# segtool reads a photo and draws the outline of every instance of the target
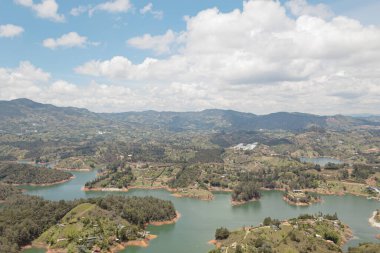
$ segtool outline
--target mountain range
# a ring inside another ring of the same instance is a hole
[[[0,132],[19,133],[37,126],[41,129],[48,129],[53,127],[63,129],[80,129],[84,127],[100,127],[109,125],[129,127],[133,129],[137,128],[160,129],[174,132],[189,131],[256,131],[261,129],[272,130],[301,131],[310,128],[318,128],[340,130],[345,130],[356,127],[365,126],[379,126],[380,124],[376,117],[355,117],[339,115],[331,116],[322,116],[297,112],[293,113],[285,112],[280,112],[263,115],[259,115],[229,110],[209,109],[197,112],[164,112],[152,111],[113,113],[95,113],[83,108],[67,107],[58,107],[53,105],[38,103],[28,99],[23,98],[7,101],[0,101]]]

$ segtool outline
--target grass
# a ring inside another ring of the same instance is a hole
[[[289,222],[283,222],[278,229],[267,226],[244,229],[232,232],[227,239],[220,241],[221,247],[230,253],[235,253],[236,245],[239,245],[248,252],[256,252],[258,249],[261,253],[265,248],[270,251],[264,251],[267,252],[281,252],[288,253],[292,252],[296,253],[301,252],[336,253],[340,252],[340,243],[335,244],[324,239],[324,235],[330,233],[335,233],[339,236],[339,240],[343,242],[345,227],[337,226],[335,225],[334,221],[325,220],[319,221],[313,219],[307,220],[301,220],[295,219]],[[322,237],[316,236],[318,233]]]
[[[37,245],[41,244],[46,245],[50,245],[50,248],[57,249],[70,249],[75,253],[78,247],[83,247],[89,250],[95,247],[100,247],[104,253],[111,247],[117,244],[116,240],[118,237],[118,231],[120,227],[132,227],[128,222],[118,217],[116,217],[109,212],[100,208],[94,204],[87,203],[83,203],[74,208],[61,219],[60,223],[52,227],[41,235],[34,243]]]

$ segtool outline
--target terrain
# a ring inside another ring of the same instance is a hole
[[[325,215],[319,214],[317,215],[302,215],[297,218],[281,221],[268,217],[264,220],[262,225],[258,227],[245,227],[240,230],[221,234],[220,229],[215,232],[216,240],[212,242],[218,246],[216,250],[210,251],[213,253],[220,252],[231,252],[235,253],[252,252],[316,252],[325,253],[342,252],[341,247],[351,236],[351,231],[346,225],[342,223],[333,215]]]
[[[70,173],[42,167],[37,167],[27,164],[4,163],[0,163],[0,181],[1,183],[17,185],[48,185],[52,184],[61,183],[69,180],[74,176]]]
[[[97,200],[81,200],[69,202],[52,202],[33,197],[26,197],[10,185],[19,184],[43,185],[63,182],[71,178],[70,171],[98,171],[98,177],[82,185],[85,191],[128,191],[132,189],[166,189],[177,197],[187,197],[210,201],[214,199],[214,191],[231,192],[231,204],[244,204],[250,201],[260,201],[262,190],[282,190],[289,204],[306,205],[323,200],[317,194],[351,194],[380,200],[380,122],[374,117],[360,118],[340,115],[328,116],[283,112],[266,115],[258,115],[227,110],[206,110],[199,112],[159,112],[153,111],[116,113],[112,114],[91,112],[85,109],[47,105],[24,99],[0,102],[0,201],[6,201],[0,212],[5,218],[1,220],[0,233],[7,234],[0,243],[11,252],[16,252],[23,246],[32,243],[45,246],[58,251],[63,248],[107,251],[123,245],[115,226],[128,227],[137,232],[125,237],[127,241],[137,238],[136,233],[143,233],[145,224],[154,221],[172,220],[176,215],[173,207],[166,208],[152,200],[143,207],[137,205],[130,209],[120,204],[126,200],[107,198],[108,204]],[[305,236],[305,230],[296,231],[295,240],[288,241],[290,249],[302,249],[310,241],[311,250],[323,252],[340,252],[340,244],[319,244],[320,238]],[[281,223],[280,229],[275,231],[282,239],[293,229],[285,223]],[[26,231],[21,231],[22,227],[14,227],[5,220],[19,217]],[[41,220],[33,214],[42,208],[53,211]],[[315,216],[307,220],[313,233],[319,232]],[[261,227],[251,231],[251,236],[267,235],[267,228]],[[334,231],[334,237],[338,232],[338,241],[343,241],[342,227]],[[15,213],[14,209],[24,205],[28,206],[24,213]],[[330,159],[337,162],[318,163],[318,159]],[[323,221],[322,227],[330,227],[332,221]],[[162,208],[143,212],[149,206]],[[305,162],[304,158],[314,158],[310,162]],[[270,247],[278,247],[272,243]]]
[[[99,252],[108,252],[126,247],[129,241],[150,239],[145,230],[145,225],[150,223],[175,221],[177,214],[171,202],[148,197],[134,197],[130,198],[110,196],[103,198],[69,201],[48,201],[41,198],[14,194],[5,200],[0,211],[0,252],[8,253],[19,252],[21,248],[30,244],[39,247],[47,248],[52,252],[90,252],[95,249]]]
[[[125,191],[132,188],[164,188],[170,190],[178,197],[191,197],[208,200],[213,198],[212,191],[230,191],[239,190],[239,184],[248,181],[255,184],[255,188],[264,188],[286,190],[301,189],[326,194],[343,194],[347,193],[377,198],[380,174],[380,124],[374,117],[322,116],[299,113],[275,113],[267,115],[258,115],[227,110],[206,110],[199,112],[158,112],[154,111],[115,113],[94,113],[84,109],[40,104],[27,99],[0,101],[0,159],[4,162],[25,160],[31,162],[54,162],[55,169],[86,171],[100,168],[99,178],[87,184],[85,190],[120,190]],[[301,162],[301,157],[332,157],[340,160],[342,164],[332,164],[323,166]],[[245,201],[252,198],[244,195]]]

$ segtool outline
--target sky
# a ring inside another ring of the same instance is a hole
[[[195,111],[212,108],[229,109],[260,114],[282,111],[311,113],[324,115],[339,114],[379,114],[380,104],[380,1],[376,0],[282,0],[184,0],[178,1],[152,0],[0,0],[0,100],[27,98],[40,102],[63,106],[83,107],[96,112],[115,112],[148,110],[169,111]]]

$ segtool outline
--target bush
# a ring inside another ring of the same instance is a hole
[[[216,229],[215,235],[215,239],[218,240],[223,240],[228,238],[230,234],[229,230],[226,228],[223,227]]]
[[[336,245],[337,244],[339,240],[339,235],[334,231],[329,230],[325,232],[324,235],[324,239],[327,240],[333,241]]]

